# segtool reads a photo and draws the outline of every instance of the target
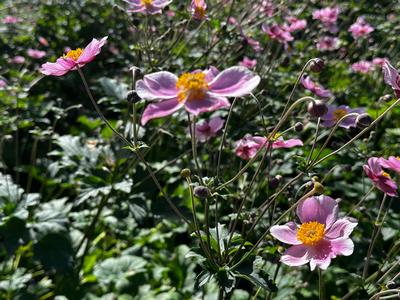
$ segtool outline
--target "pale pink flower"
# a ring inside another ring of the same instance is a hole
[[[400,98],[400,76],[397,70],[392,66],[388,60],[385,60],[384,64],[383,65],[383,70],[384,80],[387,84],[391,86],[394,91],[396,96]]]
[[[149,120],[170,115],[182,108],[191,114],[198,115],[201,113],[214,111],[223,108],[227,108],[231,105],[226,97],[241,97],[249,94],[260,83],[260,77],[254,74],[246,68],[237,66],[229,68],[221,72],[213,67],[205,71],[197,71],[190,73],[185,73],[178,77],[170,72],[162,71],[146,75],[136,83],[136,92],[140,98],[157,102],[148,105],[144,111],[141,120],[142,125],[145,125]]]
[[[301,224],[290,222],[284,225],[276,225],[271,227],[270,232],[273,237],[284,243],[292,245],[281,257],[281,262],[290,266],[300,266],[309,263],[312,271],[317,267],[325,271],[330,264],[332,259],[339,255],[348,256],[352,254],[355,246],[349,236],[357,225],[357,220],[348,217],[338,218],[338,205],[337,201],[324,195],[307,198],[299,203],[296,212]]]
[[[41,50],[33,49],[29,48],[27,51],[27,55],[32,58],[36,59],[40,59],[44,57],[46,54],[46,52]]]
[[[244,37],[246,42],[252,47],[255,52],[260,52],[261,50],[260,42],[253,39],[245,35]]]
[[[168,10],[166,13],[167,16],[170,17],[174,17],[176,15],[174,11],[172,10]]]
[[[196,138],[198,141],[203,143],[207,141],[212,137],[216,136],[218,133],[222,128],[224,124],[224,120],[222,118],[218,117],[214,117],[207,121],[205,120],[196,124],[195,129],[195,134]]]
[[[310,77],[305,75],[303,75],[301,79],[301,84],[302,82],[303,87],[307,89],[313,93],[317,96],[323,98],[328,98],[332,97],[332,93],[327,89],[326,89],[322,86],[312,81]]]
[[[274,14],[275,8],[275,6],[273,2],[269,0],[263,0],[260,6],[261,13],[262,12],[265,16],[270,17]]]
[[[372,62],[363,60],[356,63],[352,64],[351,68],[355,71],[358,72],[365,74],[366,74],[373,70],[374,66]]]
[[[388,195],[393,197],[397,195],[397,186],[395,182],[391,178],[389,174],[383,171],[381,161],[378,157],[372,157],[368,159],[368,164],[363,166],[364,170],[367,175],[373,182],[376,187],[380,190]]]
[[[7,82],[4,80],[0,78],[0,89],[2,89],[6,87],[7,86]]]
[[[343,105],[338,106],[334,105],[329,105],[327,113],[321,117],[323,127],[330,127],[334,126],[345,116],[352,113],[360,114],[365,113],[365,108],[359,108],[351,109],[349,106]],[[357,115],[353,115],[355,116],[350,116],[343,119],[338,126],[344,128],[348,129],[351,127],[356,127]]]
[[[285,25],[285,29],[290,32],[295,32],[293,31],[301,30],[305,29],[307,25],[307,21],[303,19],[297,19],[296,17],[290,16],[292,17],[287,17],[286,19],[289,23],[289,25]]]
[[[190,8],[190,12],[191,12],[193,18],[197,20],[203,20],[207,18],[206,12],[207,6],[206,2],[203,0],[192,0]]]
[[[152,15],[155,14],[160,14],[162,11],[162,9],[169,5],[172,1],[173,0],[125,0],[125,2],[129,3],[129,7],[128,12],[138,13],[139,12]]]
[[[22,56],[15,56],[14,58],[13,56],[12,62],[16,64],[23,64],[25,62],[25,58]]]
[[[386,58],[376,57],[377,58],[373,58],[372,62],[374,65],[383,67],[385,62],[385,60],[387,60]]]
[[[316,45],[318,50],[323,51],[332,51],[337,49],[339,45],[339,38],[330,36],[324,36],[319,39]]]
[[[93,39],[84,49],[78,48],[74,50],[71,50],[61,57],[57,59],[55,63],[47,62],[41,66],[41,72],[46,75],[61,76],[69,72],[70,71],[75,70],[79,67],[80,68],[95,59],[95,57],[99,54],[107,39],[107,36],[99,40]]]
[[[282,26],[278,25],[266,26],[268,25],[263,24],[262,27],[262,29],[270,38],[275,39],[282,43],[286,43],[293,40],[294,39],[290,32],[286,30]]]
[[[257,64],[257,60],[255,59],[250,59],[246,56],[244,56],[243,60],[239,63],[240,65],[249,69],[253,69]]]
[[[18,17],[13,16],[9,15],[5,16],[2,20],[2,23],[5,24],[15,24],[21,21]]]
[[[337,6],[335,7],[328,7],[314,11],[313,14],[313,19],[317,19],[321,21],[325,26],[329,26],[336,23],[339,13],[339,7]]]
[[[357,39],[361,37],[366,36],[370,33],[374,31],[374,28],[365,21],[363,17],[358,17],[356,22],[350,26],[349,30],[347,31],[351,32],[354,39]]]
[[[43,38],[45,37],[40,36],[38,39],[39,43],[42,45],[47,47],[48,45],[49,47],[49,44],[47,40],[48,39]]]
[[[395,157],[396,156],[391,156],[387,159],[381,158],[378,160],[382,167],[390,169],[398,173],[400,173],[400,158],[399,156]]]

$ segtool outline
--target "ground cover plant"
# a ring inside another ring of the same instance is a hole
[[[0,299],[372,299],[398,299],[400,294],[400,210],[398,194],[400,167],[400,58],[400,4],[395,1],[349,1],[127,0],[21,1],[0,2]]]

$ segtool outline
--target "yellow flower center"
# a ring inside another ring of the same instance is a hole
[[[390,174],[388,174],[388,173],[384,171],[383,170],[381,174],[386,177],[389,178],[391,178]]]
[[[299,229],[297,233],[297,239],[301,241],[303,244],[313,246],[311,245],[315,245],[324,238],[325,226],[325,225],[315,221],[311,222],[307,222],[302,224]]]
[[[153,0],[141,0],[142,5],[147,6],[151,6],[153,2]]]
[[[204,18],[206,13],[205,14],[205,10],[203,6],[200,6],[200,4],[198,0],[196,0],[195,3],[195,14],[199,16],[200,18]]]
[[[205,74],[201,72],[197,73],[185,73],[179,77],[176,86],[179,90],[178,97],[178,101],[182,102],[183,101],[200,100],[204,99],[206,94],[209,89],[208,84],[205,78]]]
[[[336,109],[333,113],[334,120],[337,121],[338,121],[342,118],[347,115],[347,111],[344,109]]]
[[[78,49],[68,51],[67,53],[63,55],[63,58],[70,58],[74,60],[75,61],[77,61],[82,54],[83,53],[83,49],[79,48],[76,48]]]
[[[278,140],[281,136],[281,134],[280,133],[276,133],[271,139],[273,141],[274,141]]]

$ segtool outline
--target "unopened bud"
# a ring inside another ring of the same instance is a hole
[[[210,192],[208,188],[204,186],[196,186],[193,191],[195,196],[201,199],[203,199],[207,198],[210,194]]]
[[[393,99],[393,96],[389,94],[388,94],[381,96],[379,99],[379,101],[387,102]]]
[[[185,178],[190,177],[191,173],[190,169],[186,168],[184,169],[182,169],[180,173],[181,176]]]
[[[320,117],[324,115],[328,112],[328,108],[325,102],[320,100],[315,100],[317,101],[312,101],[308,104],[307,109],[308,113],[312,116],[310,117],[316,117],[316,118]]]
[[[314,194],[320,195],[324,193],[325,189],[323,185],[322,184],[318,182],[314,182],[314,184],[313,188]]]
[[[358,115],[356,119],[356,126],[360,129],[362,129],[368,127],[373,121],[372,117],[366,113],[361,113],[363,114]]]
[[[127,93],[127,100],[131,103],[136,103],[142,99],[137,95],[136,91],[135,91],[132,90]]]
[[[300,132],[303,131],[304,127],[304,126],[301,122],[297,122],[294,127],[294,128],[296,132]]]
[[[396,283],[392,280],[391,280],[387,282],[386,287],[389,289],[395,289],[397,287]]]
[[[281,182],[283,177],[280,175],[276,175],[276,176],[270,179],[269,183],[269,187],[272,189],[276,189],[278,187]]]
[[[310,70],[315,73],[319,73],[320,72],[324,69],[325,65],[324,61],[322,59],[318,58],[317,58],[313,60],[310,65]]]

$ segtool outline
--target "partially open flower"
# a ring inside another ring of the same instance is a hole
[[[396,156],[390,156],[388,159],[380,158],[379,161],[382,167],[393,170],[394,171],[398,173],[400,173],[400,158],[399,156],[395,157]]]
[[[385,60],[384,64],[383,65],[383,71],[384,79],[387,84],[391,86],[394,91],[396,96],[400,98],[400,76],[397,70],[391,65],[389,61]]]
[[[349,30],[347,31],[351,32],[354,39],[357,39],[361,37],[366,36],[370,33],[374,31],[374,28],[365,21],[363,17],[358,17],[356,22],[350,26]]]
[[[328,112],[328,108],[325,102],[320,100],[315,100],[317,101],[313,101],[309,102],[308,107],[307,105],[307,110],[311,117],[318,118],[323,116]]]
[[[206,13],[207,5],[204,0],[192,0],[190,8],[191,13],[193,18],[197,20],[203,20],[207,18],[207,17]]]
[[[44,75],[62,76],[70,71],[75,70],[79,67],[82,67],[93,60],[99,54],[101,49],[107,40],[107,36],[99,40],[93,39],[84,49],[78,48],[74,50],[70,50],[65,54],[61,57],[57,59],[55,63],[48,62],[42,65],[40,70]]]
[[[283,27],[279,25],[276,25],[268,26],[264,24],[262,26],[262,30],[271,38],[277,40],[282,43],[286,43],[291,41],[294,39],[290,32],[288,31]]]
[[[393,197],[397,195],[397,187],[396,183],[392,180],[390,175],[382,169],[382,165],[380,159],[376,157],[372,157],[368,159],[368,164],[363,166],[364,170],[368,177],[372,180],[376,187],[388,195]],[[387,165],[385,161],[384,160],[384,165]]]
[[[281,262],[290,266],[300,266],[309,263],[312,271],[317,267],[324,270],[330,265],[332,259],[339,255],[349,256],[353,253],[354,245],[349,236],[357,224],[356,220],[349,218],[338,218],[338,203],[333,199],[322,194],[321,196],[311,197],[300,202],[297,208],[297,215],[302,223],[299,225],[294,222],[290,222],[284,225],[279,225],[273,226],[270,230],[272,236],[284,243],[294,245],[288,248],[281,258]]]

